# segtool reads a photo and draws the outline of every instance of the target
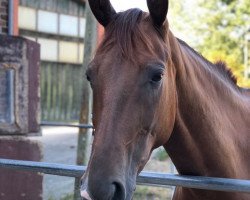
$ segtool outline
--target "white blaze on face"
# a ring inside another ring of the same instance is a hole
[[[82,197],[88,200],[92,200],[89,195],[87,191],[85,190],[83,191],[81,191],[81,197]]]

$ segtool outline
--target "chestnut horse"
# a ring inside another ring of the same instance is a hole
[[[190,175],[231,178],[250,179],[250,98],[249,91],[236,85],[236,80],[231,73],[222,62],[213,64],[208,61],[183,42],[175,37],[170,30],[166,17],[168,9],[168,0],[147,0],[149,14],[138,9],[131,9],[124,12],[117,13],[108,0],[89,0],[90,7],[97,20],[105,27],[105,34],[102,42],[99,46],[86,74],[93,91],[93,112],[94,138],[91,156],[87,170],[82,179],[81,194],[83,199],[102,200],[128,200],[132,199],[136,184],[136,177],[143,168],[148,160],[152,151],[159,146],[163,145],[181,175]],[[249,194],[212,191],[177,187],[173,199],[179,200],[250,200]]]

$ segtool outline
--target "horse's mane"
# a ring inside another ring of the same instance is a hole
[[[235,84],[237,84],[237,79],[235,75],[233,73],[231,69],[227,67],[226,63],[222,61],[219,61],[215,63],[215,67],[216,65],[219,72],[220,71],[225,74],[226,74],[227,77]]]
[[[111,47],[116,44],[121,52],[121,56],[133,62],[137,60],[134,52],[137,48],[139,44],[143,44],[143,48],[147,48],[151,53],[153,47],[152,42],[149,35],[143,31],[140,25],[139,26],[140,22],[147,17],[146,13],[139,9],[134,8],[123,12],[119,12],[110,23],[106,29],[105,32],[104,38],[100,46],[100,51],[104,53]]]
[[[229,68],[228,67],[225,62],[221,61],[215,62],[217,63],[212,63],[209,61],[199,53],[192,48],[185,42],[182,40],[178,38],[177,39],[180,44],[186,47],[190,50],[197,56],[203,60],[207,65],[211,66],[221,74],[228,80],[232,83],[236,85],[237,83],[237,79],[234,75],[231,69]]]

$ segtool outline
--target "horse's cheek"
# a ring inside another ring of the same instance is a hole
[[[171,135],[175,122],[176,113],[177,107],[176,108],[177,103],[176,102],[176,98],[174,94],[172,95],[166,94],[161,100],[159,104],[158,111],[158,115],[156,120],[155,137],[155,145],[154,145],[156,148],[163,145],[167,142]]]

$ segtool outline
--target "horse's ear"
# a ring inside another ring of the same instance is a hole
[[[92,11],[98,22],[105,27],[107,26],[112,19],[116,14],[116,12],[112,6],[109,0],[89,0],[89,4]]]
[[[168,7],[169,1],[167,0],[147,0],[148,10],[149,8],[150,15],[153,21],[156,26],[161,27],[166,19],[166,18],[168,11]]]

